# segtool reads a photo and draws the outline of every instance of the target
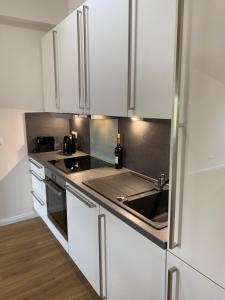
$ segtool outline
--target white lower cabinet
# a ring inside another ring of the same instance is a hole
[[[47,213],[46,194],[46,190],[44,182],[45,175],[43,166],[40,165],[34,161],[32,161],[30,165],[30,169],[32,184],[32,191],[31,191],[33,198],[33,206],[38,215],[46,222],[47,218]]]
[[[68,232],[69,254],[73,260],[98,294],[100,293],[99,258],[99,249],[98,228],[98,224],[99,206],[94,202],[76,190],[72,186],[67,185],[67,208],[68,228]]]
[[[165,294],[165,279],[166,257],[166,251],[162,249],[136,231],[105,209],[100,208],[101,228],[100,243],[102,248],[100,252],[101,262],[101,270],[102,296],[107,298],[107,300],[164,300]]]
[[[225,290],[220,287],[203,275],[172,254],[168,251],[167,260],[167,299],[170,300],[225,300]],[[204,253],[201,254],[204,255]]]

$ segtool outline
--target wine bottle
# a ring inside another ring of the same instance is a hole
[[[123,166],[123,148],[121,147],[120,140],[120,134],[117,134],[117,145],[115,149],[115,168],[117,169],[121,169]]]

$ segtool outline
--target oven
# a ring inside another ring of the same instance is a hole
[[[47,209],[48,217],[52,223],[53,223],[67,241],[68,240],[67,225],[67,207],[66,198],[65,181],[60,177],[48,170],[46,173],[45,183],[46,185],[46,189]]]

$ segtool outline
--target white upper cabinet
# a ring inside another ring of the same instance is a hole
[[[76,10],[65,19],[52,30],[43,37],[42,42],[43,77],[44,93],[44,103],[45,111],[50,112],[75,113],[79,114],[84,112],[84,61],[83,46],[84,42],[83,29],[83,6]]]
[[[44,103],[44,107],[45,111],[50,112],[59,112],[60,107],[59,106],[59,100],[58,81],[56,69],[56,48],[54,47],[56,35],[52,32],[54,31],[49,31],[42,39],[42,61],[43,77],[43,81]]]
[[[57,35],[58,50],[59,60],[59,66],[60,106],[60,111],[67,113],[82,113],[82,81],[81,79],[82,73],[81,69],[82,65],[82,59],[81,55],[80,50],[82,39],[82,13],[80,10],[76,10],[70,15],[62,22],[56,27]]]
[[[131,68],[130,87],[131,96],[129,106],[132,109],[131,114],[141,117],[170,119],[172,116],[172,105],[174,97],[174,78],[175,56],[176,17],[176,0],[140,0],[134,1],[132,17],[131,40],[131,60],[130,64]]]
[[[88,74],[90,82],[89,86],[90,90],[89,94],[90,98],[90,113],[112,116],[127,116],[128,66],[128,54],[129,20],[129,0],[88,0],[89,46],[89,70]]]

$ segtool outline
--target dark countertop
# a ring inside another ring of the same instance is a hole
[[[132,170],[124,168],[120,170],[117,170],[113,168],[107,167],[96,169],[70,174],[66,174],[55,168],[52,164],[48,163],[49,160],[66,159],[64,158],[84,156],[89,154],[78,151],[73,155],[69,156],[62,155],[64,154],[60,151],[53,151],[55,152],[37,153],[30,153],[28,156],[32,158],[41,164],[45,167],[53,171],[58,175],[62,177],[70,184],[75,188],[83,193],[108,210],[140,233],[163,249],[167,249],[167,228],[162,229],[158,230],[152,227],[117,205],[108,199],[102,196],[85,185],[82,182],[102,177],[107,176],[124,173]]]

